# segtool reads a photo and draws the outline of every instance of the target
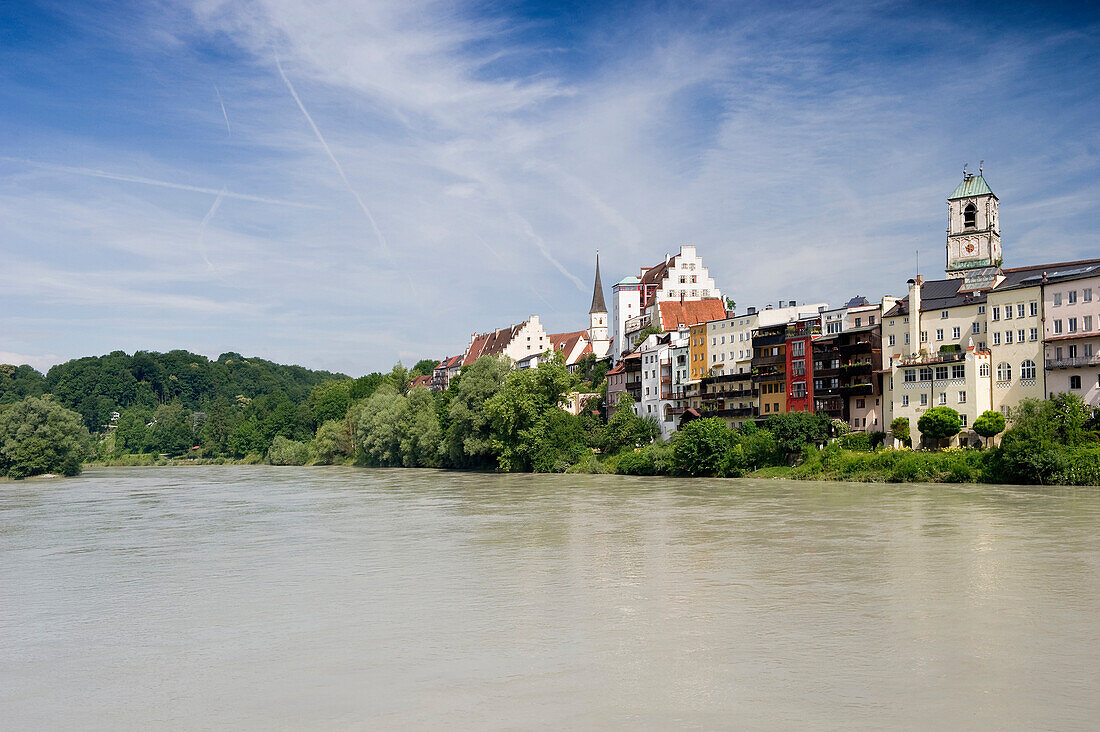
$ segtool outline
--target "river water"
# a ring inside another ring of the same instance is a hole
[[[683,480],[588,476],[485,475],[408,470],[214,466],[91,470],[78,479],[0,483],[0,726],[5,729],[394,728],[1094,729],[1100,724],[1100,491],[1090,489]]]

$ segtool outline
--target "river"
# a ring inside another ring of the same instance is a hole
[[[81,478],[0,483],[0,722],[4,729],[404,728],[1095,729],[1100,723],[1100,491],[1093,489],[700,480],[598,476],[468,474],[413,470],[212,466],[89,470]]]

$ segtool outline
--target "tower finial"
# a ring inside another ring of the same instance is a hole
[[[980,160],[979,167],[979,175],[983,175],[984,165],[984,159]]]

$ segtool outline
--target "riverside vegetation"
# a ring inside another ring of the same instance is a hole
[[[519,471],[883,481],[1100,484],[1100,420],[1079,397],[1063,394],[1046,401],[1023,401],[1008,417],[988,411],[973,426],[986,439],[1004,432],[999,447],[938,450],[939,443],[960,432],[960,417],[950,408],[934,408],[922,415],[919,426],[929,449],[909,450],[910,425],[903,417],[893,421],[890,433],[849,433],[846,423],[806,413],[774,414],[761,424],[731,430],[720,418],[705,418],[685,423],[669,442],[660,442],[657,422],[636,416],[627,396],[609,421],[601,418],[599,406],[606,394],[605,365],[588,356],[571,375],[559,355],[533,369],[515,370],[500,359],[486,357],[463,369],[444,393],[408,385],[412,376],[429,373],[435,362],[425,359],[409,370],[398,364],[389,374],[373,373],[358,379],[226,354],[213,361],[182,351],[84,358],[54,367],[44,376],[27,367],[0,366],[0,473],[15,478],[44,473],[76,474],[84,460],[133,465],[175,462],[267,462],[278,465],[339,464]],[[598,394],[577,417],[559,408],[567,392],[577,389]]]

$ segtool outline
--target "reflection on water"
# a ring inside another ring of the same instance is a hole
[[[74,480],[0,484],[0,714],[4,728],[539,727],[934,728],[1089,728],[1100,719],[1100,491],[1079,489],[640,479],[600,476],[504,476],[424,471],[213,466],[98,470]]]

